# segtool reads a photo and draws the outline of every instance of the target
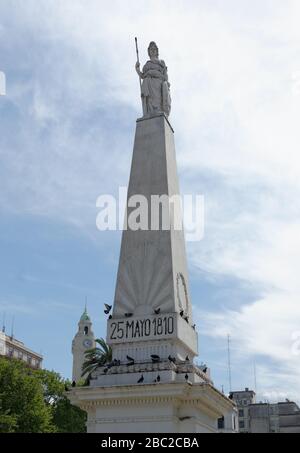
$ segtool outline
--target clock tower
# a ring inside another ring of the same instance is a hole
[[[73,365],[72,381],[78,382],[85,377],[81,377],[82,371],[82,366],[85,360],[85,351],[95,347],[95,341],[94,334],[92,330],[92,323],[89,316],[87,312],[87,308],[86,308],[80,319],[78,326],[78,331],[75,336],[72,343]]]

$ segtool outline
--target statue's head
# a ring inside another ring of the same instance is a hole
[[[153,42],[150,42],[148,49],[148,54],[150,58],[153,57],[154,57],[158,58],[159,54],[159,50],[155,42],[151,41]]]

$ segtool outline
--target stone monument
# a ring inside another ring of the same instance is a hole
[[[128,227],[128,221],[132,211],[129,200],[136,195],[145,197],[151,206],[151,196],[171,198],[179,194],[174,138],[174,132],[168,118],[171,106],[170,87],[166,65],[158,56],[158,47],[151,41],[148,51],[150,59],[140,72],[140,62],[136,63],[136,70],[141,80],[141,93],[143,109],[143,117],[137,120],[126,215],[126,228],[123,232],[113,311],[107,326],[107,342],[113,349],[113,362],[97,370],[92,376],[89,387],[74,388],[69,395],[70,400],[88,412],[88,433],[139,432],[145,433],[166,432],[173,433],[196,432],[217,432],[217,418],[226,417],[230,422],[227,430],[232,431],[235,414],[234,404],[213,386],[208,368],[194,365],[194,359],[198,354],[198,341],[196,327],[193,321],[186,258],[183,228],[177,230],[174,226],[174,214],[171,204],[166,204],[163,210],[169,221],[169,228],[163,228],[161,220],[157,223],[153,211],[149,208],[149,225],[156,224],[156,228],[133,230]]]

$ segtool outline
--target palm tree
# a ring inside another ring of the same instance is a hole
[[[100,367],[105,365],[106,363],[110,363],[112,360],[112,351],[111,347],[107,344],[103,338],[95,340],[96,344],[100,345],[86,351],[85,352],[85,361],[82,366],[82,376],[87,375],[86,381],[89,381],[91,375],[94,371]]]

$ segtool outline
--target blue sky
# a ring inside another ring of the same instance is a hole
[[[87,295],[89,309],[97,336],[105,336],[106,325],[103,315],[103,303],[113,299],[120,244],[120,232],[100,233],[96,228],[96,198],[103,193],[115,193],[128,183],[136,118],[141,114],[138,80],[134,71],[135,57],[134,36],[139,36],[141,60],[145,62],[148,43],[155,39],[168,66],[173,104],[170,120],[174,128],[181,189],[183,193],[203,194],[205,198],[205,237],[201,242],[187,244],[192,299],[199,332],[201,359],[209,364],[215,384],[228,391],[226,335],[231,334],[233,388],[253,387],[253,362],[256,362],[259,398],[275,400],[287,397],[300,401],[300,354],[293,353],[293,339],[300,330],[299,280],[300,254],[300,160],[299,156],[300,72],[300,6],[297,0],[157,1],[103,2],[95,0],[0,0],[0,70],[6,73],[8,94],[0,99],[0,312],[6,314],[8,332],[15,315],[15,334],[31,348],[44,351],[46,367],[71,376],[71,343]]]

